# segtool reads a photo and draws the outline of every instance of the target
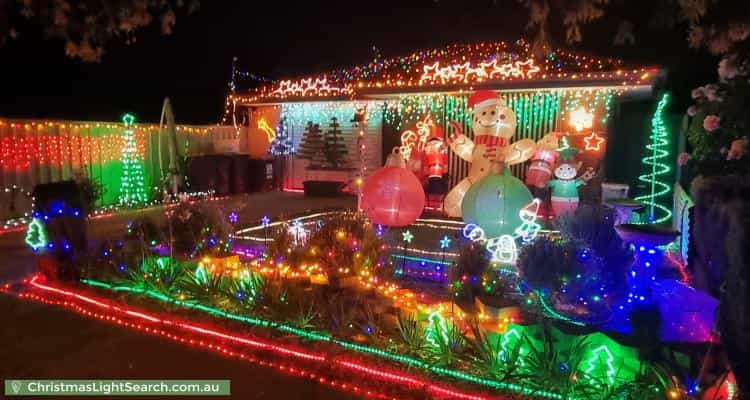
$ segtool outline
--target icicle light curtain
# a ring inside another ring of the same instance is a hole
[[[594,114],[594,130],[605,131],[607,125],[613,100],[619,91],[609,88],[599,89],[562,89],[511,91],[502,91],[501,95],[515,111],[517,122],[517,130],[512,140],[527,138],[538,140],[548,133],[554,131],[572,131],[567,122],[570,112],[581,107]],[[450,121],[456,121],[461,123],[466,134],[471,138],[473,134],[471,127],[471,110],[467,109],[468,94],[452,95],[404,95],[398,100],[386,102],[384,112],[385,123],[398,127],[398,131],[402,131],[429,113],[437,123],[442,126],[447,135],[451,133]],[[456,156],[451,151],[449,158],[450,186],[454,185],[467,176],[470,164]],[[527,168],[525,163],[511,167],[514,175],[523,177]]]
[[[77,121],[0,120],[0,195],[5,203],[7,195],[21,196],[21,192],[30,192],[35,185],[72,179],[78,174],[83,174],[104,185],[104,194],[99,205],[115,204],[118,198],[122,172],[121,150],[123,145],[124,129],[123,123]],[[143,159],[146,185],[152,197],[157,195],[153,188],[159,187],[158,140],[159,126],[150,124],[135,124],[136,145]],[[198,154],[212,151],[212,130],[223,128],[192,126],[179,126],[178,133],[181,154]],[[15,186],[19,190],[5,190]],[[16,199],[23,203],[24,199]]]

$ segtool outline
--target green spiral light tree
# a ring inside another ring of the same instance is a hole
[[[638,177],[639,181],[646,184],[646,192],[642,195],[635,197],[635,200],[646,202],[648,212],[645,222],[658,224],[669,220],[672,215],[671,209],[663,204],[671,203],[670,195],[672,188],[670,184],[664,182],[672,168],[667,163],[669,156],[669,132],[666,124],[665,111],[669,103],[670,97],[669,93],[664,93],[658,103],[654,114],[651,120],[651,134],[649,138],[650,142],[646,147],[648,155],[642,159],[646,172]]]

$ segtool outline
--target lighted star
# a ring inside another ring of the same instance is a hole
[[[408,229],[407,231],[406,231],[402,233],[403,239],[406,242],[410,244],[414,236]]]
[[[424,71],[420,79],[420,83],[423,83],[425,81],[433,81],[437,72],[439,66],[439,62],[435,62],[434,64],[430,65],[424,65],[423,69]]]
[[[514,76],[528,79],[533,77],[533,75],[540,71],[540,67],[536,66],[533,59],[529,59],[524,62],[516,61],[515,66],[519,72],[513,74]]]
[[[264,216],[261,218],[261,222],[262,226],[267,227],[270,223],[270,218],[268,216]]]
[[[122,116],[122,118],[123,124],[126,126],[131,126],[135,123],[135,119],[136,119],[134,115],[130,113],[127,113]]]
[[[593,125],[593,114],[589,112],[582,106],[575,110],[570,112],[569,125],[579,132],[585,129],[591,128]]]
[[[446,234],[440,241],[440,245],[441,249],[445,249],[449,248],[451,241],[451,240]]]
[[[591,135],[584,137],[585,146],[585,150],[599,151],[602,143],[605,142],[605,139],[599,136],[594,132],[592,132]]]

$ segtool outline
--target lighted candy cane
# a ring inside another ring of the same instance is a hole
[[[422,151],[429,135],[434,124],[431,116],[427,115],[424,120],[417,123],[417,131],[407,130],[402,133],[401,138],[402,146],[400,147],[400,151],[406,161],[411,158],[411,153],[415,146],[418,152]]]
[[[402,133],[401,138],[401,142],[402,144],[399,149],[405,160],[410,158],[412,149],[417,141],[417,134],[411,130],[407,130]]]

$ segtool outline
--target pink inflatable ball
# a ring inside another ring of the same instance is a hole
[[[381,167],[366,179],[362,191],[361,208],[373,223],[394,227],[402,227],[412,224],[421,214],[425,205],[425,194],[421,183],[414,173],[405,167],[405,164],[400,154],[394,153],[389,156],[385,166]]]

